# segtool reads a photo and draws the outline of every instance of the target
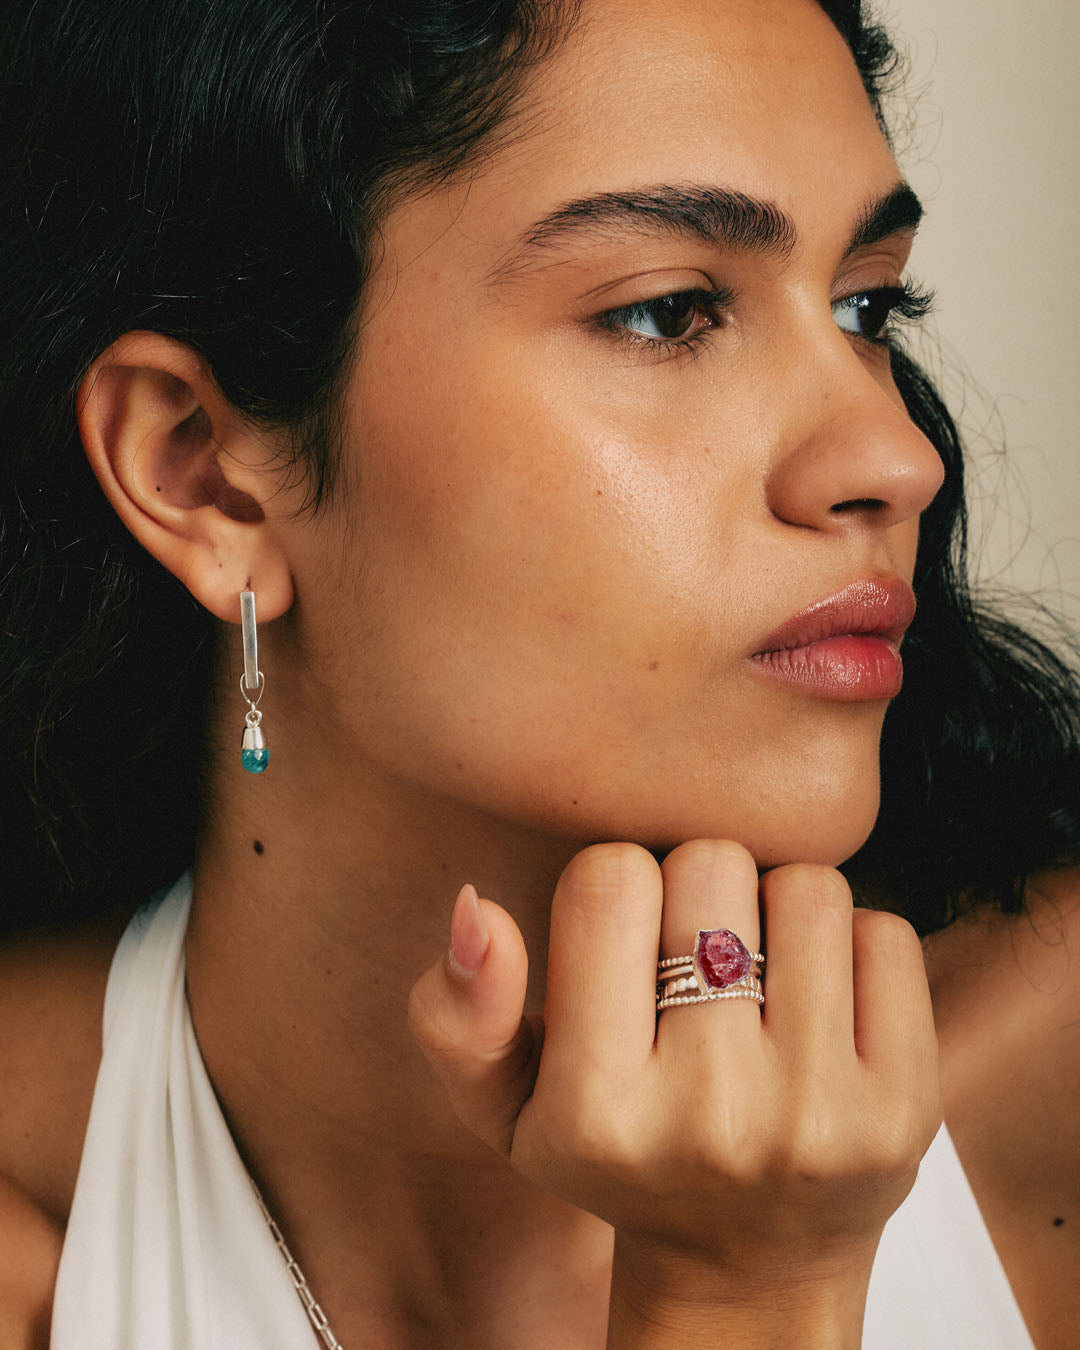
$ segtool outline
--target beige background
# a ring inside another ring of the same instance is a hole
[[[1033,590],[1080,626],[1080,382],[1077,330],[1080,307],[1080,198],[1076,143],[1080,114],[1080,3],[1065,0],[885,0],[878,9],[912,62],[904,94],[893,115],[902,167],[929,210],[912,261],[911,273],[937,290],[938,304],[920,357],[933,370],[964,430],[972,459],[969,474],[978,573],[992,581]]]

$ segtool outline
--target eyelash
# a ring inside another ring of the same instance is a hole
[[[635,355],[648,354],[658,361],[670,358],[697,357],[700,348],[721,325],[724,314],[735,301],[735,292],[728,287],[710,291],[702,287],[670,293],[610,310],[598,316],[600,326],[623,343]],[[855,333],[851,335],[876,347],[890,348],[897,343],[899,323],[917,323],[933,311],[934,292],[911,282],[901,285],[866,289],[838,299],[831,307],[846,306],[861,309],[876,302],[884,308],[882,325],[874,335]],[[670,301],[683,301],[706,313],[710,320],[708,325],[683,338],[657,338],[634,332],[629,326],[634,317]]]
[[[634,355],[648,354],[659,360],[670,357],[697,356],[699,348],[720,325],[724,312],[734,303],[735,293],[730,287],[709,291],[701,287],[669,293],[609,310],[598,316],[598,321],[604,329],[623,342]],[[633,332],[629,326],[634,315],[641,315],[668,301],[680,301],[693,302],[695,309],[707,312],[711,324],[686,337],[664,339]]]
[[[895,347],[901,323],[918,323],[934,310],[934,292],[914,282],[908,282],[901,285],[869,289],[841,298],[833,303],[833,309],[842,306],[856,308],[855,302],[861,301],[871,306],[876,302],[883,307],[882,322],[874,334],[852,334],[879,347]]]

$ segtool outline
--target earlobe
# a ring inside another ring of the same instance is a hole
[[[255,433],[223,397],[206,365],[190,347],[157,333],[130,333],[102,353],[85,376],[76,399],[77,420],[86,454],[106,496],[134,537],[187,587],[201,604],[224,621],[239,620],[239,592],[249,585],[258,589],[261,617],[272,620],[292,604],[291,569],[264,509],[280,484],[273,468],[274,451],[265,438]]]

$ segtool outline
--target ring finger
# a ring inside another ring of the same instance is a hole
[[[708,945],[720,964],[737,963],[741,955],[739,944],[752,954],[758,951],[760,928],[757,869],[750,852],[732,841],[696,840],[675,848],[662,863],[664,898],[661,926],[661,958],[693,957],[696,933],[705,930],[724,930],[735,935],[739,942],[721,936]],[[698,1004],[675,1004],[663,1010],[657,1035],[659,1039],[690,1034],[700,1040],[701,1017],[715,1017],[722,1012],[712,1001]],[[747,997],[723,999],[723,1015],[738,1025],[760,1028],[759,1004]],[[692,997],[703,991],[692,983],[685,996]]]

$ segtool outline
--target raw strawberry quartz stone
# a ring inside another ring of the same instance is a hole
[[[700,930],[696,938],[693,957],[695,971],[704,993],[725,988],[736,983],[749,973],[752,963],[749,951],[736,934],[728,929]]]

